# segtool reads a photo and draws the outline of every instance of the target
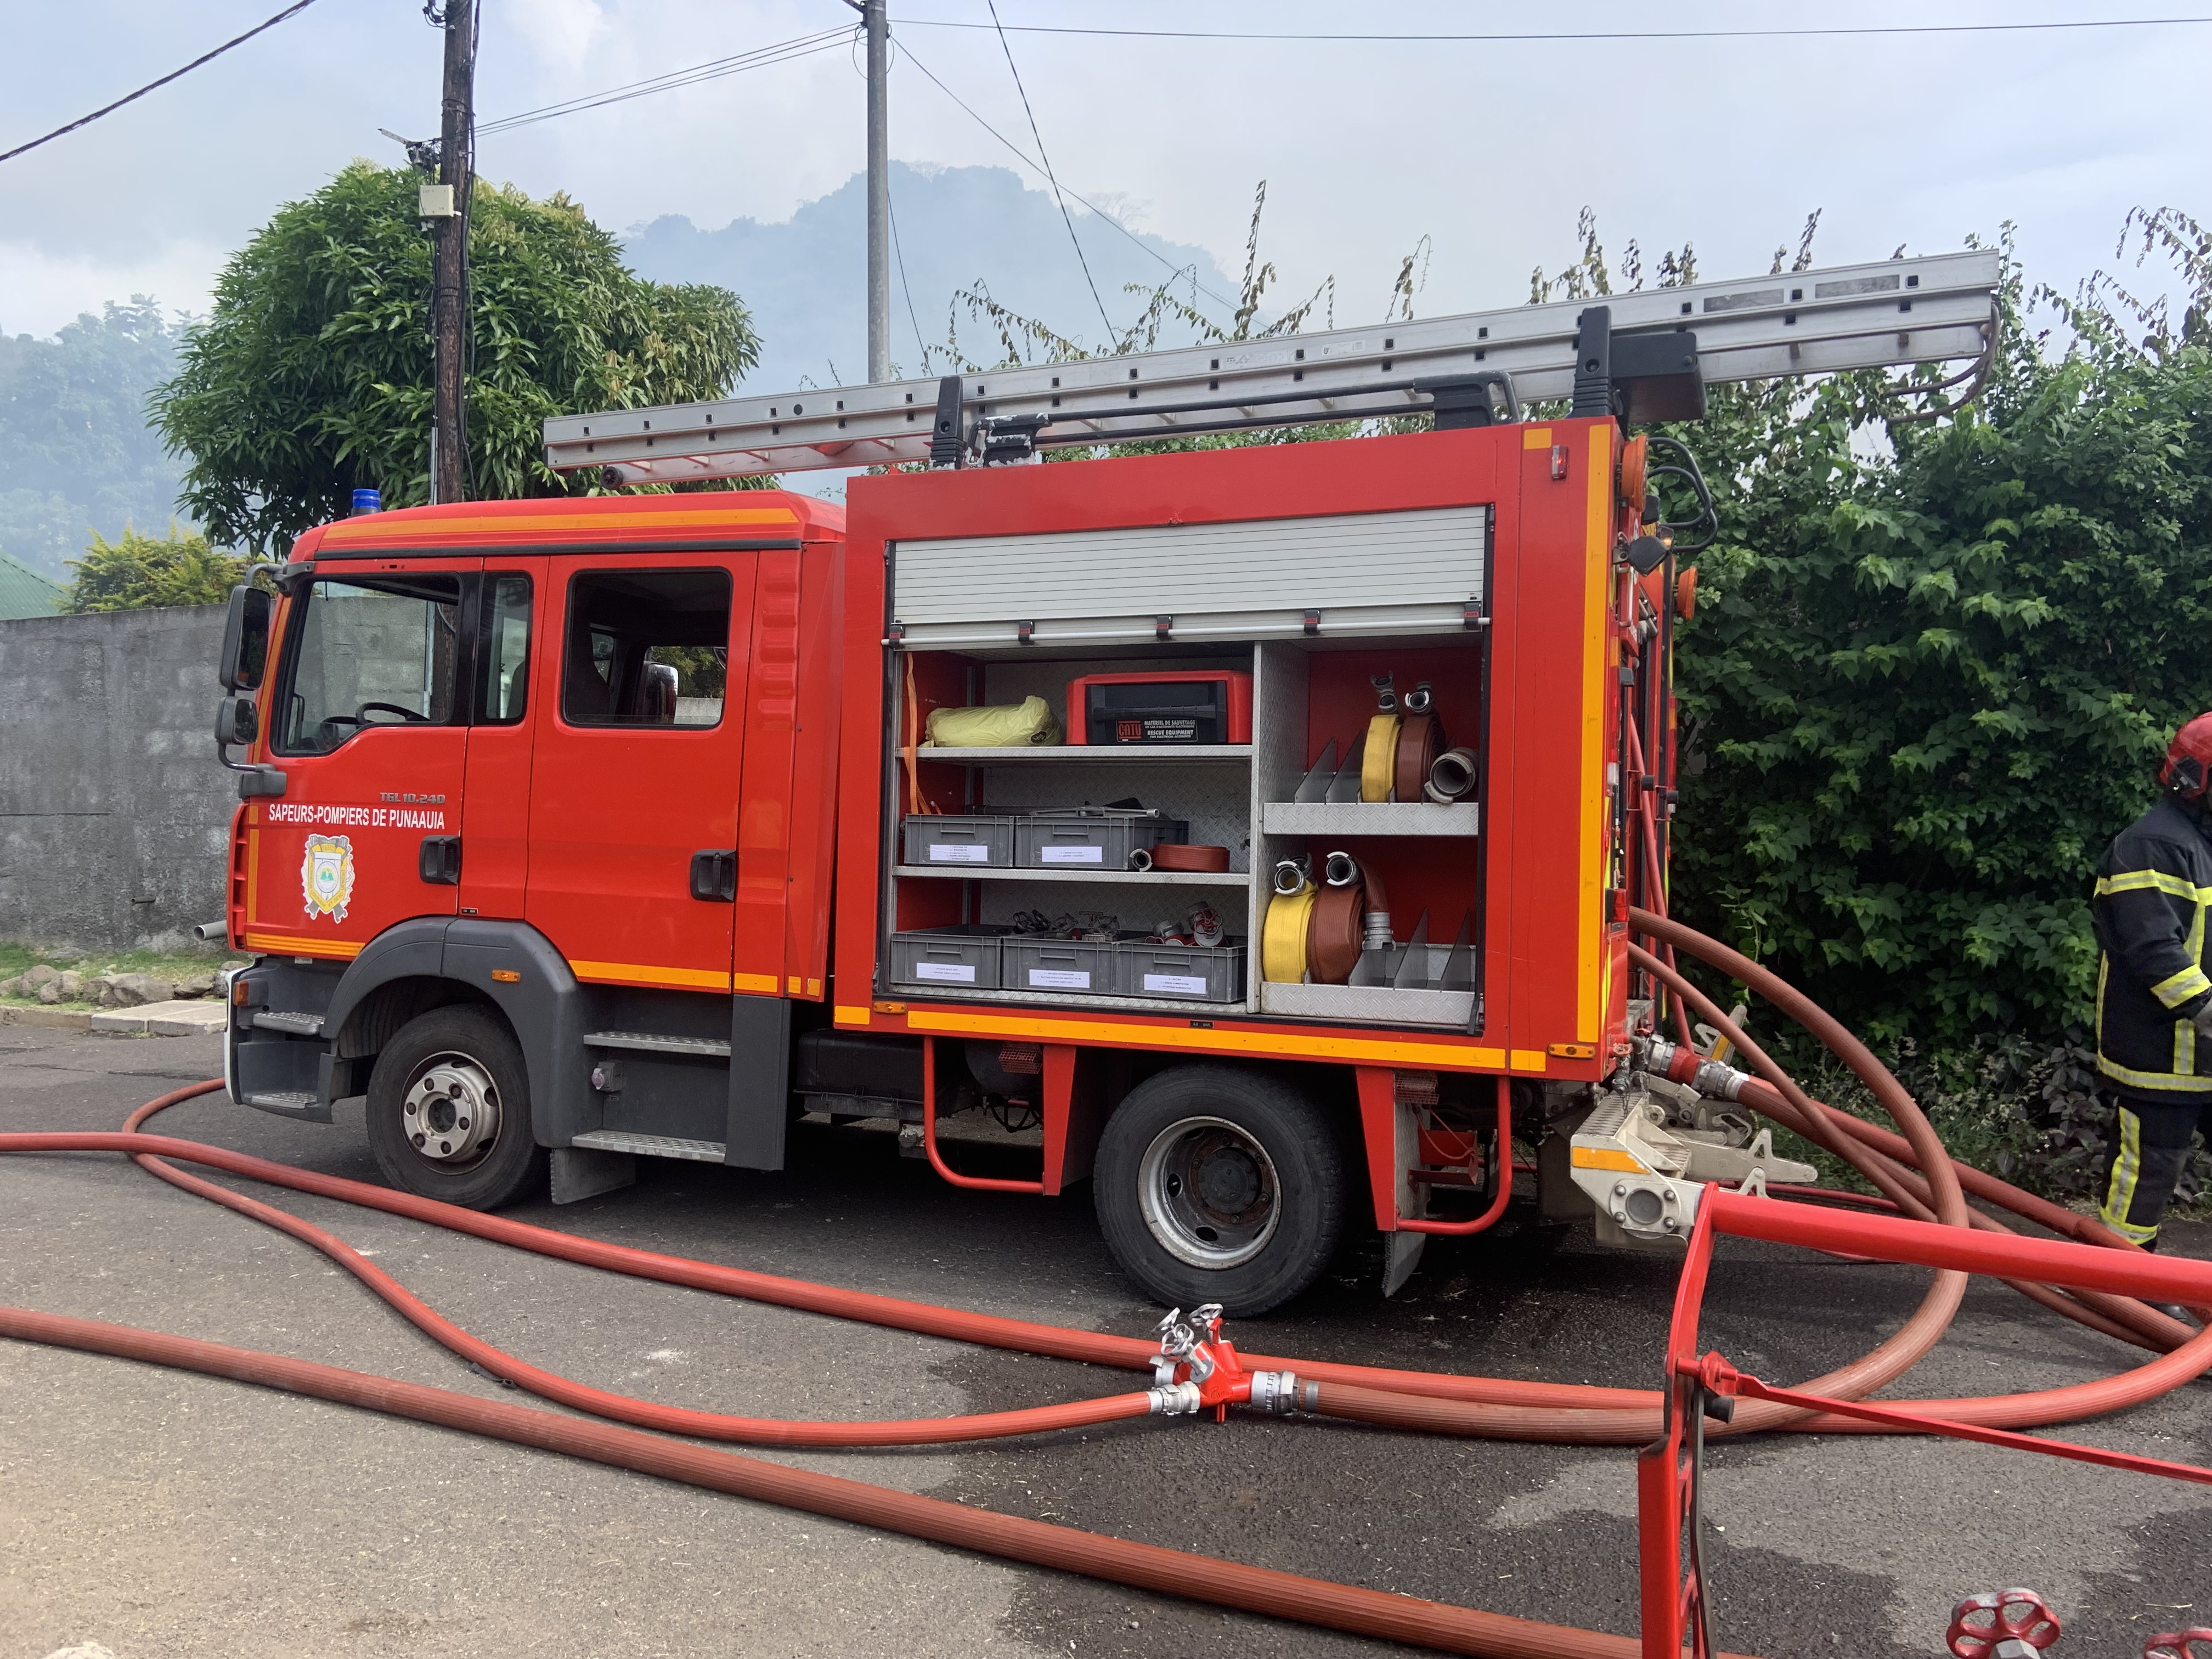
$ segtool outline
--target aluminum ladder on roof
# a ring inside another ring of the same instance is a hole
[[[606,469],[611,484],[680,482],[838,467],[1025,458],[1032,449],[1433,411],[1446,426],[1517,417],[1519,399],[1573,398],[1576,414],[1619,413],[1632,420],[1687,418],[1704,411],[1703,387],[1729,381],[1981,357],[1993,349],[2000,255],[1978,250],[1678,287],[1364,327],[948,376],[549,418],[544,425],[547,461],[555,470]]]

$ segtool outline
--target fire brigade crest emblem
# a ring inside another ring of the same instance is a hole
[[[307,841],[301,870],[306,914],[310,920],[326,915],[343,923],[355,888],[356,869],[350,839],[345,836],[316,836]]]

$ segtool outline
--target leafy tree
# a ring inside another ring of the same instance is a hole
[[[2058,308],[2074,338],[2055,356],[2023,331],[2021,278],[2008,264],[2004,338],[1982,401],[1938,423],[1915,421],[1871,374],[1717,392],[1712,418],[1678,434],[1699,452],[1717,486],[1723,532],[1702,559],[1698,616],[1681,634],[1677,666],[1691,764],[1674,840],[1680,909],[1764,957],[1861,1030],[1940,1048],[1978,1034],[2023,1033],[2050,1042],[2087,1015],[2096,958],[2085,902],[2101,847],[2152,799],[2154,768],[2174,726],[2212,705],[2212,355],[2101,277]],[[2182,259],[2200,311],[2212,264]],[[2176,233],[2195,226],[2170,213],[2145,222]]]
[[[211,605],[226,602],[232,589],[245,579],[250,560],[211,547],[205,535],[183,531],[173,521],[166,537],[146,537],[127,526],[112,544],[95,532],[84,558],[70,562],[76,574],[65,600],[66,611],[77,614],[136,609]]]
[[[156,422],[172,450],[189,457],[182,500],[217,540],[259,550],[346,511],[354,487],[378,488],[389,507],[427,500],[433,354],[428,313],[432,243],[417,219],[416,173],[356,161],[311,198],[283,207],[221,275],[213,315],[187,333],[178,374],[153,399]],[[724,395],[758,355],[750,319],[736,296],[717,287],[650,284],[623,267],[615,240],[562,194],[537,202],[516,189],[478,181],[471,218],[471,323],[468,425],[475,495],[499,499],[588,492],[595,481],[554,474],[543,464],[541,422],[549,415],[704,399]]]
[[[100,316],[84,314],[49,338],[0,336],[0,548],[58,578],[90,529],[114,533],[130,520],[161,523],[174,509],[179,467],[145,420],[147,392],[173,372],[178,330],[150,298],[137,295],[127,305],[108,303]]]

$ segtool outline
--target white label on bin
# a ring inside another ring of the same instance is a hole
[[[1086,990],[1091,988],[1091,974],[1086,970],[1045,969],[1031,969],[1028,970],[1028,984],[1033,988],[1054,988]]]
[[[1075,846],[1045,846],[1040,848],[1042,861],[1047,864],[1103,864],[1103,848],[1095,845]]]
[[[987,844],[947,844],[933,842],[928,845],[930,860],[939,862],[963,862],[981,864],[988,862],[989,848]]]
[[[1146,992],[1179,994],[1204,995],[1207,988],[1206,980],[1201,976],[1146,973],[1143,977],[1143,986]]]
[[[914,966],[914,975],[918,979],[974,984],[976,980],[976,969],[973,965],[919,961]]]

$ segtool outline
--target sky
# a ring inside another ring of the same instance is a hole
[[[1332,278],[1340,324],[1380,317],[1405,254],[1416,252],[1420,315],[1514,304],[1527,298],[1531,269],[1572,258],[1577,211],[1591,208],[1609,253],[1694,244],[1703,273],[1717,278],[1762,271],[1817,208],[1819,264],[1948,249],[2013,222],[2030,277],[2067,289],[2112,255],[2128,209],[2170,204],[2211,217],[2212,128],[2202,112],[2212,26],[1850,39],[1477,42],[1232,41],[1011,33],[1012,52],[1060,182],[1128,225],[1239,270],[1255,186],[1267,184],[1265,247],[1288,302]],[[418,137],[436,128],[441,42],[416,0],[319,0],[303,14],[112,117],[0,166],[0,330],[44,334],[104,300],[147,292],[170,307],[204,311],[220,264],[279,204],[311,191],[353,156],[400,159],[379,127]],[[743,219],[773,224],[839,188],[864,162],[863,87],[858,47],[841,41],[809,57],[483,137],[479,168],[539,195],[562,189],[615,230],[678,215],[706,231]],[[1847,7],[1566,0],[1543,9],[1442,0],[999,1],[1007,25],[1273,32],[1597,31],[2084,19],[2212,14],[2205,0],[1864,0]],[[477,105],[483,121],[851,22],[844,0],[486,0]],[[4,0],[0,149],[76,117],[263,20],[276,0]],[[1034,145],[1005,51],[989,23],[984,0],[892,0],[891,155],[917,167],[1024,166],[922,72],[924,66],[1022,150]],[[946,295],[915,294],[916,313],[941,318]]]

